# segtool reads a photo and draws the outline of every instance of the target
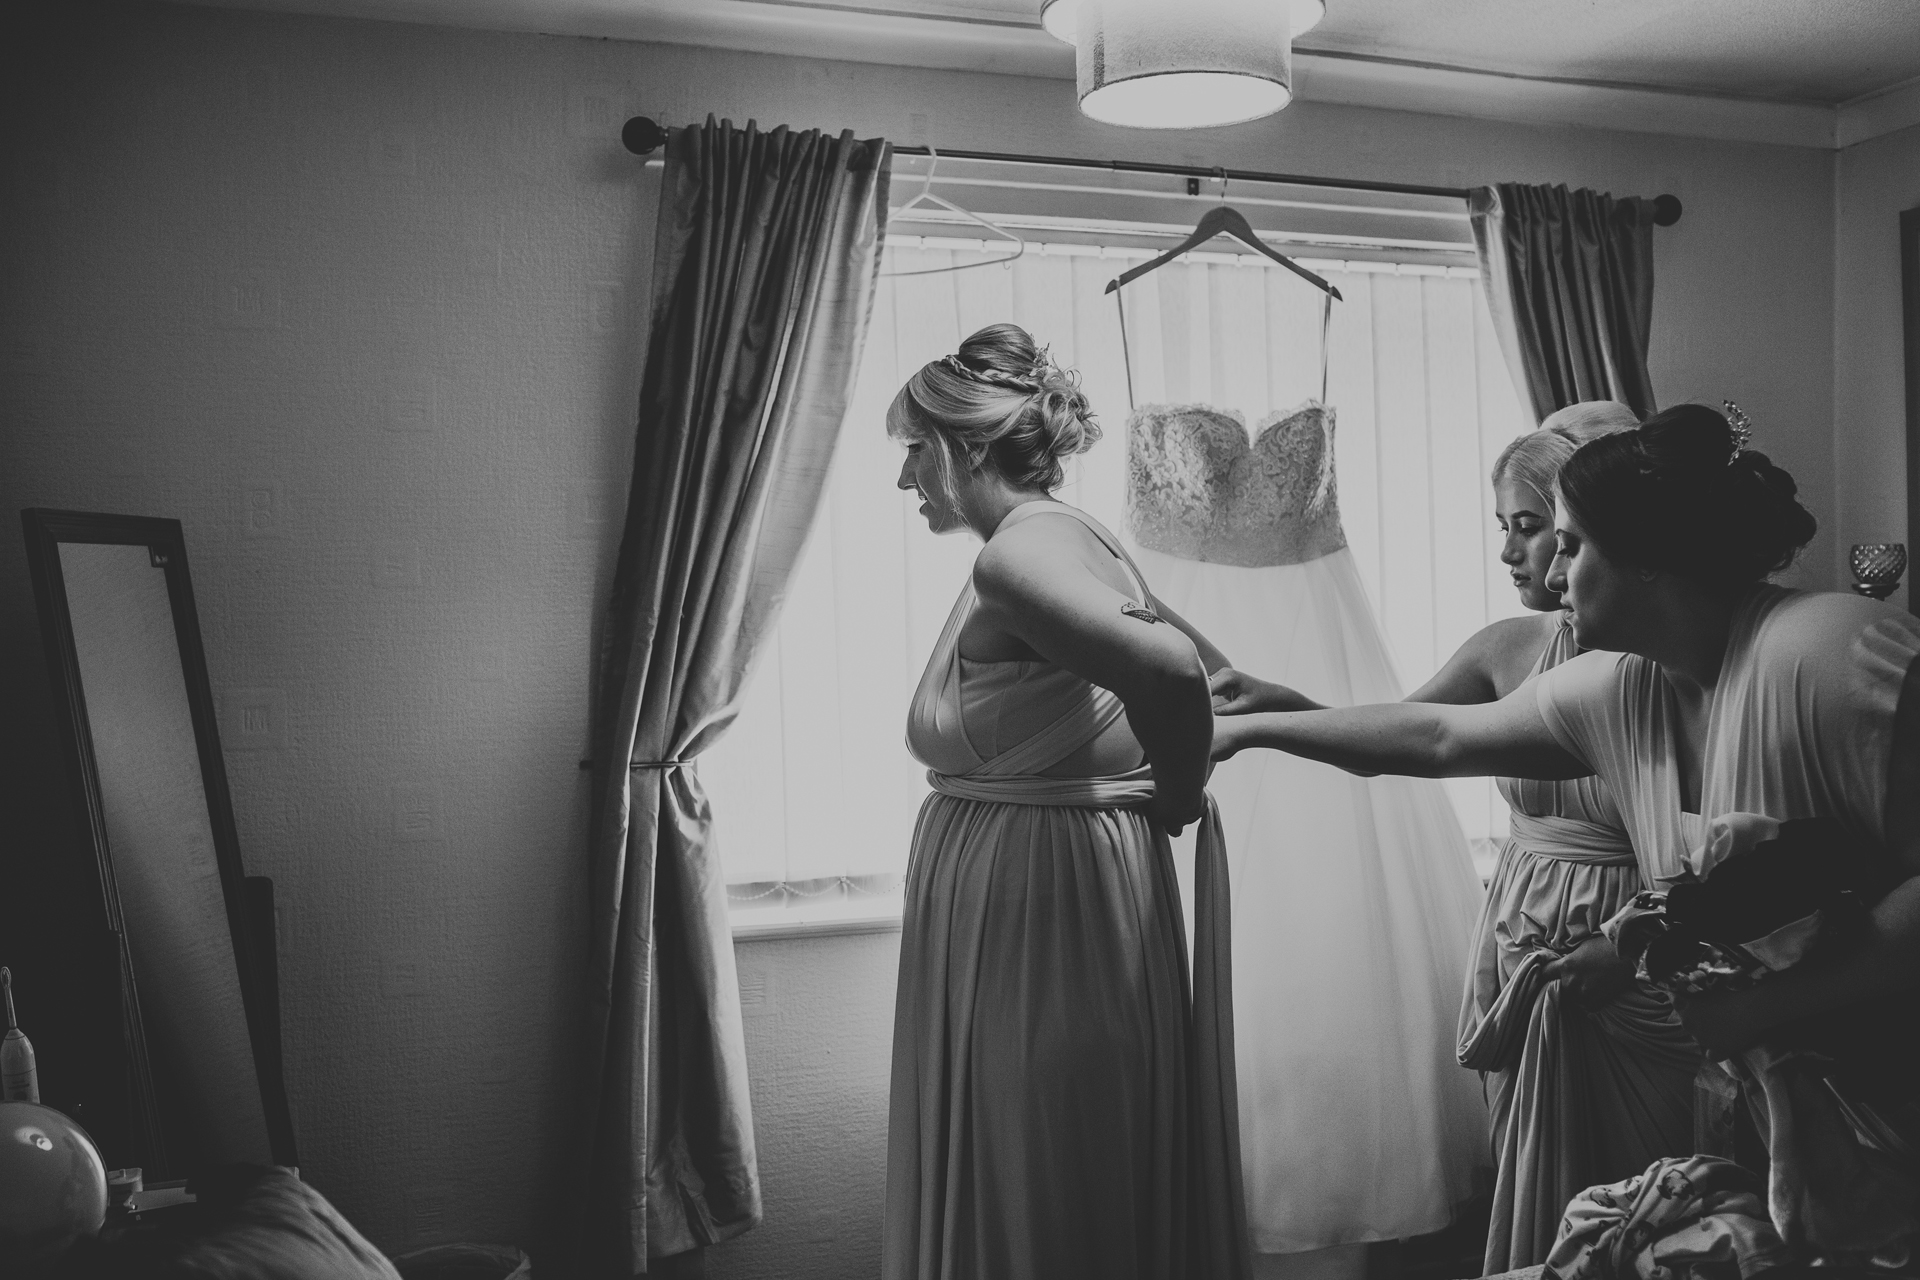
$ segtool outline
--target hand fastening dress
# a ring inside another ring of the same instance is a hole
[[[1243,1280],[1248,1267],[1236,1135],[1224,852],[1211,817],[1197,839],[1196,950],[1190,985],[1179,894],[1166,835],[1137,806],[1152,797],[1151,773],[1117,696],[1050,662],[974,662],[959,656],[959,636],[977,604],[971,585],[962,590],[913,701],[907,741],[935,789],[921,812],[910,860],[895,1021],[883,1275],[886,1280]],[[1048,514],[1080,520],[1128,567],[1144,603],[1146,588],[1112,535],[1083,513],[1055,502],[1016,507],[999,528]]]
[[[1254,1249],[1284,1255],[1441,1230],[1472,1193],[1474,1170],[1487,1164],[1486,1110],[1478,1080],[1455,1061],[1454,1026],[1461,968],[1482,896],[1457,817],[1437,781],[1360,777],[1274,751],[1250,751],[1220,765],[1212,778],[1232,859],[1236,1035],[1243,1161]],[[1333,410],[1312,402],[1267,418],[1251,438],[1240,415],[1204,406],[1142,406],[1129,423],[1128,525],[1160,599],[1206,634],[1237,666],[1338,706],[1398,700],[1403,694],[1341,526],[1334,473]]]

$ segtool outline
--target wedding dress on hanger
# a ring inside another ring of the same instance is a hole
[[[1436,1232],[1472,1194],[1475,1169],[1488,1165],[1486,1112],[1478,1079],[1455,1060],[1455,1013],[1481,893],[1458,818],[1438,781],[1360,777],[1274,751],[1254,750],[1221,764],[1212,777],[1231,863],[1233,974],[1243,1165],[1253,1245],[1261,1255],[1300,1253]],[[1128,525],[1141,568],[1161,602],[1199,627],[1239,668],[1333,705],[1395,701],[1404,694],[1341,527],[1334,471],[1334,410],[1312,400],[1262,420],[1250,437],[1241,414],[1202,405],[1148,405],[1135,410],[1128,425]],[[1354,1274],[1364,1259],[1356,1247],[1336,1266],[1264,1257],[1265,1274]]]

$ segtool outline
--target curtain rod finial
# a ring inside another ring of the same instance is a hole
[[[668,140],[668,130],[652,119],[644,116],[635,116],[626,121],[621,134],[623,145],[631,152],[637,155],[649,155]]]
[[[1681,219],[1683,208],[1682,203],[1677,197],[1670,194],[1663,194],[1656,197],[1653,202],[1654,210],[1654,224],[1660,226],[1672,226]]]

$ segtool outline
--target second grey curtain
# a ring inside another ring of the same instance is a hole
[[[1557,186],[1500,185],[1475,189],[1471,197],[1472,226],[1487,298],[1513,377],[1537,420],[1564,406],[1591,399],[1624,402],[1643,418],[1657,409],[1647,365],[1653,298],[1652,202]]]
[[[644,1274],[651,1260],[683,1254],[749,1230],[761,1213],[744,1044],[726,896],[705,795],[689,763],[731,723],[753,654],[772,625],[819,501],[853,384],[872,301],[885,223],[890,149],[884,141],[709,122],[676,131],[668,144],[656,237],[651,333],[640,402],[632,484],[605,632],[594,728],[582,1182],[573,1208],[583,1275]]]

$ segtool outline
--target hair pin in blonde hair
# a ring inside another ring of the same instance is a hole
[[[1044,384],[1048,376],[1056,367],[1051,355],[1051,349],[1050,344],[1038,347],[1032,368],[1032,376],[1036,381]]]
[[[1734,445],[1729,461],[1729,466],[1747,450],[1752,440],[1753,430],[1750,418],[1732,400],[1723,400],[1734,441]]]

